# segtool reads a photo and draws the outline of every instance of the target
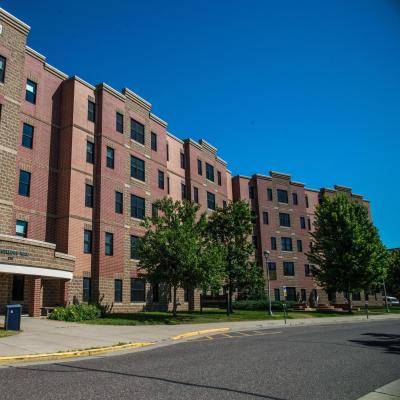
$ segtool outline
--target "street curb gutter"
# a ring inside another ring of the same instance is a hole
[[[226,332],[230,330],[230,328],[216,328],[214,329],[209,329],[205,330],[193,331],[188,332],[175,336],[171,337],[172,340],[177,340],[184,339],[190,337],[206,334],[211,333],[215,333]]]
[[[360,398],[357,400],[400,400],[400,379],[398,379],[388,384],[376,389],[375,390]]]
[[[4,364],[18,362],[27,362],[40,361],[55,360],[59,359],[79,357],[90,356],[111,352],[129,349],[132,349],[144,347],[154,344],[154,342],[137,342],[135,343],[131,343],[111,346],[101,347],[84,350],[69,351],[61,352],[49,353],[31,354],[27,355],[7,356],[0,356],[0,364]]]

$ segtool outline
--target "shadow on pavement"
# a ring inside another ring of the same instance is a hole
[[[256,393],[250,392],[234,389],[227,387],[221,387],[202,384],[178,381],[176,380],[166,378],[122,372],[92,368],[77,366],[75,365],[51,364],[58,367],[75,369],[75,371],[57,370],[45,369],[41,369],[33,367],[15,367],[13,368],[34,371],[62,373],[81,372],[88,372],[103,373],[135,378],[146,379],[162,382],[173,384],[181,385],[190,387],[215,390],[245,395],[263,399],[272,400],[287,400],[287,399]]]
[[[400,354],[400,335],[396,334],[376,333],[364,333],[363,336],[368,336],[370,339],[361,340],[363,339],[357,340],[350,340],[350,342],[356,343],[364,346],[386,350],[384,351],[391,354]]]

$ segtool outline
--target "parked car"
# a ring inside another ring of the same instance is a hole
[[[389,306],[396,305],[396,306],[400,305],[400,300],[395,297],[391,296],[387,296],[387,298],[386,296],[387,302]],[[384,304],[385,306],[385,297],[383,297]]]

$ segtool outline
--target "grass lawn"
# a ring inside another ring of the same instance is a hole
[[[5,337],[17,334],[19,333],[18,331],[14,331],[4,330],[4,328],[2,327],[0,327],[0,339],[4,337]]]
[[[274,311],[272,317],[268,316],[266,311],[259,311],[237,310],[228,317],[223,310],[214,309],[201,312],[178,312],[177,316],[173,317],[171,313],[161,312],[144,312],[125,314],[111,314],[106,317],[93,320],[83,321],[81,323],[104,325],[150,325],[163,324],[167,325],[204,323],[219,322],[229,322],[259,320],[270,320],[283,319],[283,312],[278,311]],[[331,313],[327,313],[292,311],[288,312],[288,319],[321,318],[343,316],[365,315],[364,310],[350,314],[346,312]],[[385,314],[384,308],[377,308],[370,311],[370,315]],[[392,312],[400,313],[400,308],[391,308]]]

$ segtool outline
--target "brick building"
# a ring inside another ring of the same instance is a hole
[[[204,140],[180,139],[167,131],[167,123],[151,112],[151,104],[126,87],[120,92],[103,83],[94,86],[75,76],[70,77],[47,63],[45,57],[26,46],[29,26],[0,8],[0,312],[4,311],[4,304],[15,302],[22,303],[25,311],[34,316],[40,315],[41,309],[73,301],[85,302],[92,298],[100,298],[104,303],[113,304],[114,311],[131,311],[149,309],[167,309],[171,307],[168,287],[151,287],[138,274],[135,250],[138,239],[144,232],[141,223],[145,216],[152,215],[154,200],[169,196],[176,200],[186,198],[199,204],[202,211],[209,212],[231,200],[248,199],[255,214],[255,233],[256,255],[260,265],[264,265],[263,250],[271,249],[271,267],[276,277],[273,283],[275,298],[280,298],[283,283],[287,286],[290,298],[308,299],[316,287],[308,273],[305,253],[308,249],[314,209],[322,193],[335,193],[326,189],[318,191],[308,189],[285,174],[273,173],[268,176],[232,177],[225,162],[217,155],[217,149]],[[198,306],[198,294],[181,288],[178,293],[181,310]],[[348,189],[335,187],[352,195]]]
[[[249,204],[253,215],[254,231],[253,240],[256,250],[256,259],[259,265],[263,265],[266,272],[265,250],[269,250],[268,266],[270,274],[272,300],[283,300],[283,287],[286,287],[287,300],[298,301],[308,304],[323,303],[333,303],[342,304],[346,302],[343,293],[327,293],[316,284],[312,275],[312,267],[309,263],[306,254],[310,249],[311,235],[314,224],[314,211],[324,195],[333,196],[339,193],[345,193],[353,200],[362,202],[370,210],[369,202],[360,195],[352,193],[351,188],[335,185],[334,189],[323,188],[319,190],[306,188],[303,183],[292,181],[291,176],[286,174],[271,171],[270,175],[236,176],[232,179],[233,200],[246,200]],[[364,304],[364,297],[359,293],[353,293],[354,305]],[[381,303],[381,295],[369,296],[370,303]]]

